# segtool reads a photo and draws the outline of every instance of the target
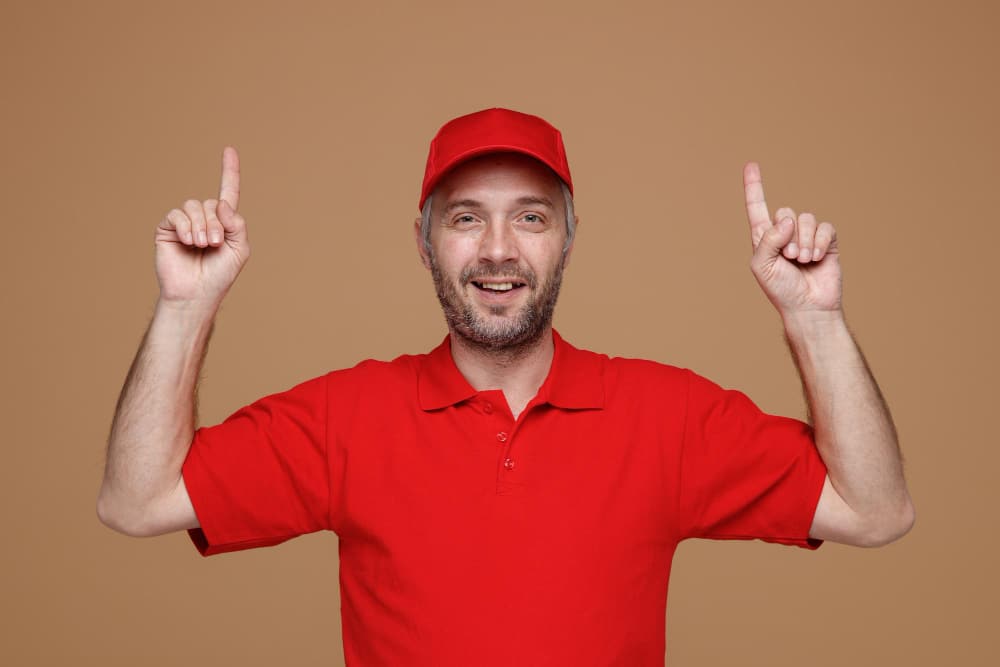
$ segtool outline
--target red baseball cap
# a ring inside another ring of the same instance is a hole
[[[561,134],[556,128],[540,117],[502,108],[491,108],[456,118],[443,125],[431,142],[418,208],[422,209],[427,198],[444,175],[461,162],[480,155],[497,152],[515,152],[525,154],[540,161],[552,169],[566,184],[572,193],[573,186]]]

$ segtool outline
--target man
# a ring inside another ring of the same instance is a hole
[[[743,170],[755,276],[780,315],[803,381],[814,425],[763,414],[740,392],[726,391],[689,371],[643,360],[615,359],[574,348],[551,328],[552,313],[574,242],[571,178],[560,133],[540,117],[491,108],[447,122],[431,145],[414,231],[418,252],[433,278],[450,333],[434,351],[332,372],[245,407],[217,426],[195,430],[194,388],[216,310],[250,254],[245,221],[238,213],[239,165],[235,149],[225,149],[220,199],[187,202],[169,213],[156,229],[156,266],[161,292],[153,320],[127,379],[114,420],[97,512],[106,524],[130,535],[155,535],[186,528],[203,555],[270,545],[316,530],[335,530],[339,534],[344,648],[347,665],[663,665],[666,595],[671,559],[678,541],[691,537],[763,540],[814,549],[825,539],[863,546],[883,545],[907,533],[914,519],[890,415],[843,319],[837,238],[832,225],[784,208],[769,215],[756,163]]]

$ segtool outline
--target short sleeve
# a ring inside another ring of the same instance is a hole
[[[689,537],[717,539],[754,539],[814,549],[822,545],[822,540],[812,539],[808,535],[826,476],[826,468],[816,448],[809,425],[794,419],[765,414],[746,396],[738,391],[726,390],[689,371],[688,400],[679,484],[679,508],[682,539]]]
[[[201,527],[187,531],[199,552],[206,555],[274,545],[300,535],[329,528],[329,476],[327,464],[327,405],[325,375],[300,384],[284,392],[267,396],[237,411],[220,424],[197,430],[182,469],[183,478]]]

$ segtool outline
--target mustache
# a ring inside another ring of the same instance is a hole
[[[503,264],[472,267],[465,268],[459,277],[459,282],[463,287],[474,281],[481,282],[485,279],[492,278],[511,278],[532,288],[537,287],[537,279],[534,272],[519,266],[511,261]]]

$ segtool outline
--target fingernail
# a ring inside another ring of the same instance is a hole
[[[191,245],[193,242],[193,238],[191,232],[185,232],[183,236],[183,240],[187,245]]]
[[[206,234],[203,230],[198,233],[198,241],[199,245],[207,245],[207,239]]]
[[[810,261],[812,254],[808,248],[802,248],[799,255],[799,261],[804,262]]]
[[[210,236],[212,244],[218,244],[221,240],[220,235],[217,231],[213,231]]]
[[[798,245],[793,242],[788,244],[787,251],[790,256],[795,257],[799,254]]]
[[[814,260],[818,260],[820,258],[821,252],[819,248],[815,248],[813,252],[813,258]]]

